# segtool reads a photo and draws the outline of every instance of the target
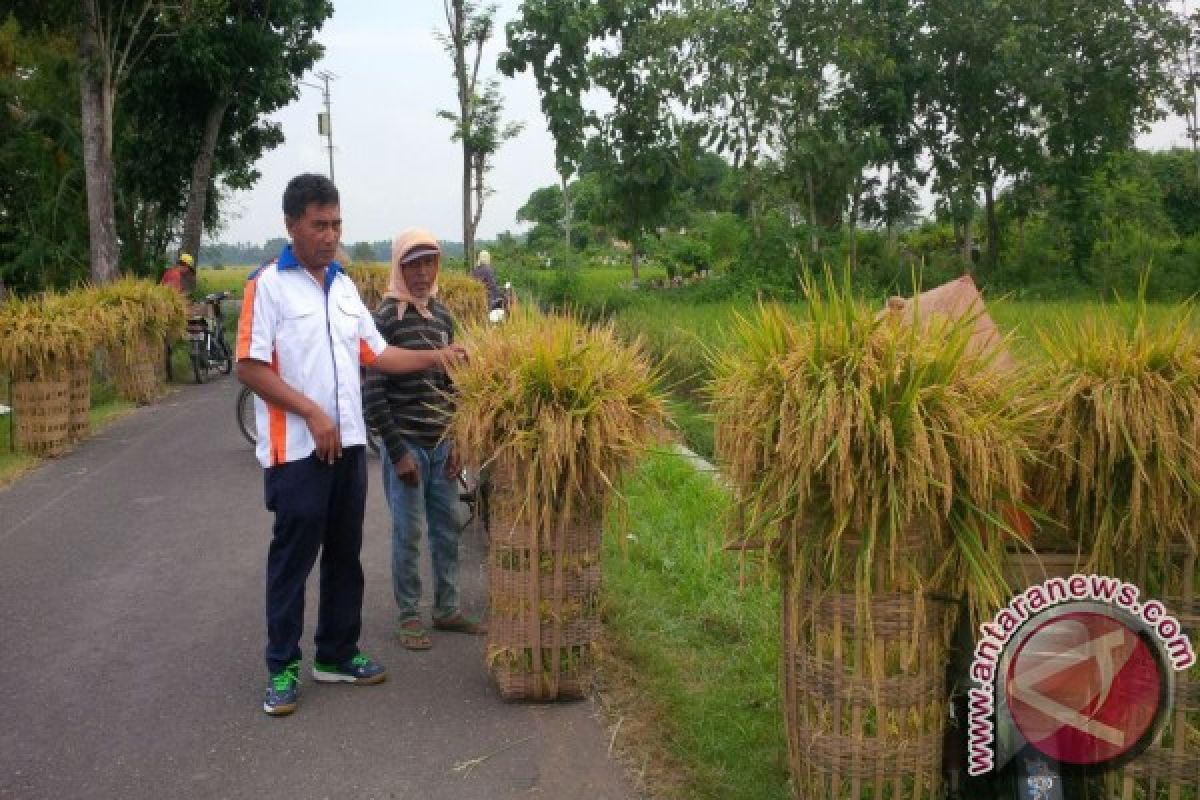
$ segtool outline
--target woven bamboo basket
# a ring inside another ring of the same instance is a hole
[[[90,433],[91,379],[91,366],[89,358],[74,361],[69,371],[70,396],[68,437],[71,442],[77,442],[86,438]]]
[[[1014,595],[1036,584],[1042,583],[1048,579],[1058,577],[1066,578],[1079,571],[1082,566],[1082,560],[1076,553],[1054,552],[1032,552],[1023,549],[1007,551],[1004,567],[1004,576]]]
[[[115,353],[111,361],[114,366],[114,380],[118,394],[126,400],[140,404],[147,404],[155,401],[162,393],[162,385],[159,375],[160,365],[163,355],[159,346],[150,338],[144,337],[137,342],[126,352]]]
[[[590,687],[594,665],[594,648],[601,626],[599,612],[601,528],[597,522],[579,521],[556,532],[552,542],[541,541],[532,527],[501,523],[494,528],[489,553],[489,601],[488,664],[502,697],[507,700],[547,700],[585,697]]]
[[[1200,665],[1194,665],[1189,670],[1175,673],[1175,685],[1172,709],[1161,735],[1145,752],[1127,764],[1110,781],[1109,797],[1115,800],[1197,800],[1200,796]],[[1197,553],[1185,544],[1181,543],[1168,548],[1166,569],[1156,568],[1155,559],[1143,550],[1134,561],[1136,568],[1122,578],[1151,589],[1148,596],[1157,596],[1189,635],[1194,651],[1200,652],[1200,598]]]
[[[65,451],[70,443],[70,383],[66,371],[56,371],[13,382],[12,391],[16,446],[21,451],[40,456],[56,456]]]
[[[791,549],[782,562],[782,602],[783,699],[790,768],[796,797],[858,800],[869,797],[893,800],[931,800],[942,797],[942,753],[948,702],[946,671],[954,606],[896,585],[894,592],[873,595],[863,606],[855,592],[824,585],[815,571]]]

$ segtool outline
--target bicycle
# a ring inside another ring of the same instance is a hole
[[[233,368],[232,352],[225,338],[221,302],[229,296],[228,291],[206,295],[202,301],[205,306],[212,309],[212,320],[204,313],[192,313],[187,320],[187,336],[190,342],[190,358],[196,383],[201,384],[205,382],[210,371],[218,368],[222,374],[229,375]]]
[[[236,400],[236,416],[239,429],[244,437],[252,444],[257,444],[257,430],[253,390],[243,385]],[[380,448],[380,435],[368,425],[367,430],[367,443],[370,450],[378,456]]]

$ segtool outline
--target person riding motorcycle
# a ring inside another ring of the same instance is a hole
[[[491,266],[491,257],[489,251],[481,250],[478,255],[476,265],[471,274],[477,280],[485,285],[488,295],[488,310],[504,309],[507,304],[505,293],[498,288],[493,270]]]

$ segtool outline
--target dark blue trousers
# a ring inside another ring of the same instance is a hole
[[[365,446],[344,448],[341,458],[333,464],[322,463],[315,456],[265,469],[264,483],[266,507],[276,515],[267,560],[266,591],[267,643],[266,658],[268,670],[274,674],[301,656],[300,641],[304,627],[305,583],[320,553],[320,591],[317,626],[315,631],[316,659],[324,663],[341,663],[357,654],[364,584],[360,555],[367,484]]]

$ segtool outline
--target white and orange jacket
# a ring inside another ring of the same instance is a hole
[[[328,266],[323,286],[296,260],[290,245],[285,247],[277,260],[256,270],[247,280],[239,322],[236,357],[266,362],[289,385],[319,405],[339,428],[342,447],[366,444],[366,434],[361,397],[360,366],[371,364],[386,346],[354,284],[335,261]],[[315,451],[315,443],[303,418],[255,397],[258,459],[265,468],[307,458]]]

